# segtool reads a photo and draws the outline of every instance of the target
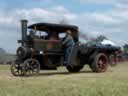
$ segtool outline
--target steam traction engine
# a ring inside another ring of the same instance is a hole
[[[80,44],[79,41],[79,33],[78,35],[79,30],[77,26],[71,25],[56,24],[48,23],[39,23],[33,24],[29,26],[27,24],[28,21],[26,20],[22,20],[21,23],[22,35],[22,39],[17,41],[19,42],[17,43],[21,43],[21,46],[17,48],[17,49],[16,53],[17,57],[14,63],[14,64],[11,65],[11,73],[15,76],[27,76],[31,75],[38,74],[40,70],[56,70],[58,66],[63,66],[63,60],[64,54],[63,47],[65,46],[62,46],[61,42],[64,38],[65,33],[67,30],[71,30],[73,39],[74,39],[75,43],[75,44],[72,49],[71,53],[68,59],[68,62],[70,66],[66,66],[67,70],[70,72],[78,72],[82,69],[85,64],[89,64],[89,65],[93,72],[104,72],[107,70],[108,66],[108,58],[111,54],[115,53],[118,49],[117,47],[101,45],[97,44],[89,46],[86,44]]]

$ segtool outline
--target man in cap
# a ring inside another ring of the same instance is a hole
[[[68,63],[68,59],[71,52],[71,50],[72,48],[75,43],[72,37],[71,32],[72,31],[68,30],[66,32],[66,36],[63,42],[61,43],[65,46],[64,51],[64,65],[67,65]]]

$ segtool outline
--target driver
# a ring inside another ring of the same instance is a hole
[[[64,65],[67,65],[68,63],[68,59],[71,52],[71,50],[73,46],[75,43],[72,37],[71,32],[72,31],[68,30],[66,32],[66,36],[62,43],[65,47],[64,50]]]

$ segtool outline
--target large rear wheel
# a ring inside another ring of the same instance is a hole
[[[83,65],[80,65],[80,61],[78,57],[76,57],[75,60],[74,64],[69,65],[66,67],[69,72],[79,72],[83,67]]]
[[[102,53],[98,53],[95,57],[94,55],[94,60],[92,64],[91,63],[91,68],[93,72],[106,72],[108,67],[108,60],[106,55]]]
[[[69,72],[78,72],[84,67],[82,66],[68,66],[66,67]]]

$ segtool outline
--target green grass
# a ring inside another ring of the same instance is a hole
[[[104,73],[92,73],[88,67],[89,66],[85,66],[85,68],[81,72],[74,74],[68,74],[67,70],[64,68],[59,68],[59,70],[55,71],[42,71],[40,75],[39,76],[27,77],[15,77],[11,75],[9,68],[9,66],[5,65],[1,65],[0,68],[0,96],[128,96],[128,63],[122,63],[115,67],[109,67],[108,71]]]

